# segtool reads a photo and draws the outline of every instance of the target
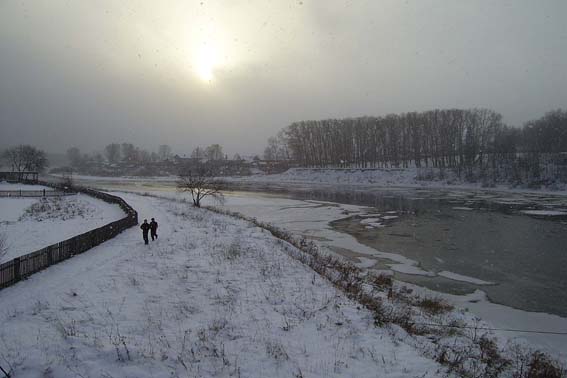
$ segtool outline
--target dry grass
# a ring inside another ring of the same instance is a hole
[[[567,374],[566,370],[556,361],[551,360],[547,355],[539,351],[531,352],[522,350],[518,351],[519,348],[516,348],[515,365],[518,367],[512,376],[512,378],[564,378]]]
[[[440,298],[421,298],[414,304],[424,310],[427,313],[433,315],[438,315],[449,312],[453,310],[453,306],[449,305],[447,302]]]
[[[50,197],[48,198],[42,198],[37,202],[28,207],[20,218],[20,220],[33,219],[31,220],[41,221],[51,219],[67,220],[79,217],[85,218],[94,214],[95,210],[93,207],[87,204],[79,202],[75,197]]]

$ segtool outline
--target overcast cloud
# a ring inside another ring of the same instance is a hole
[[[489,107],[503,114],[505,122],[517,126],[552,109],[567,106],[567,1],[475,0],[266,1],[135,1],[1,0],[0,11],[0,148],[27,142],[51,151],[64,150],[73,144],[88,152],[102,149],[107,143],[127,141],[153,150],[160,144],[170,144],[177,153],[189,153],[196,146],[220,142],[228,153],[262,152],[267,138],[296,120],[373,115],[439,108]]]

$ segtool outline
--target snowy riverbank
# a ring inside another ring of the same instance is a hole
[[[371,313],[348,299],[327,281],[287,254],[289,246],[247,222],[167,200],[128,194],[119,194],[139,212],[141,219],[155,217],[160,222],[159,239],[148,246],[143,245],[139,229],[133,228],[90,251],[52,267],[14,286],[0,291],[0,365],[21,377],[49,376],[66,377],[124,376],[137,377],[206,376],[281,377],[295,376],[310,377],[432,377],[443,376],[444,367],[420,354],[418,349],[404,342],[399,331],[390,327],[376,328]]]
[[[542,330],[550,333],[512,332],[495,332],[505,343],[511,340],[541,349],[567,360],[567,335],[560,334],[567,332],[567,318],[541,312],[526,311],[491,302],[484,291],[485,285],[492,284],[479,279],[448,271],[438,271],[427,270],[419,262],[398,254],[373,248],[360,242],[353,236],[330,227],[331,222],[347,217],[354,217],[365,225],[371,224],[379,230],[384,230],[383,226],[396,221],[393,214],[383,214],[379,217],[375,208],[331,202],[282,198],[275,195],[258,195],[254,193],[241,192],[228,195],[222,207],[283,228],[298,236],[303,236],[313,240],[324,248],[336,251],[359,268],[368,269],[378,273],[383,269],[427,277],[443,276],[457,284],[462,281],[477,285],[477,290],[473,293],[465,295],[452,295],[409,284],[415,291],[429,297],[442,297],[458,308],[465,309],[493,327],[501,329],[532,330]],[[179,198],[180,194],[155,192],[160,194]],[[378,223],[369,221],[380,219]]]

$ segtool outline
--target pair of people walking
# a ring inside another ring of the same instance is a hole
[[[158,238],[157,232],[158,224],[153,217],[152,219],[151,217],[151,221],[149,224],[146,218],[140,228],[142,229],[143,237],[143,239],[146,245],[150,243],[149,242],[148,234],[150,231],[152,241]]]

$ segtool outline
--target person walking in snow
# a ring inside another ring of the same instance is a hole
[[[143,239],[146,245],[149,244],[148,235],[148,233],[150,229],[150,224],[148,224],[147,219],[144,219],[144,221],[140,228],[142,229],[143,237]]]
[[[151,217],[150,228],[152,241],[158,238],[157,232],[158,224],[153,217],[152,219]]]

